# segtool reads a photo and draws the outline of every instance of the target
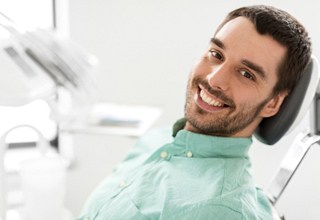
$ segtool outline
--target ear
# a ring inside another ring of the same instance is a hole
[[[279,110],[284,100],[288,94],[288,91],[285,91],[278,94],[273,97],[267,102],[263,108],[260,113],[260,116],[264,118],[274,116]]]

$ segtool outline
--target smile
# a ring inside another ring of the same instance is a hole
[[[227,109],[230,106],[220,99],[214,95],[210,93],[201,85],[199,85],[198,88],[198,92],[196,93],[195,100],[198,106],[199,107],[204,110],[210,112],[214,112]]]
[[[201,90],[200,92],[200,96],[203,101],[209,105],[217,107],[221,107],[225,105],[224,104],[216,100],[211,97],[208,96],[204,91],[205,90]]]

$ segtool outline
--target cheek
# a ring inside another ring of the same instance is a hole
[[[272,95],[272,85],[260,82],[256,83],[245,83],[241,81],[237,80],[233,80],[232,82],[230,78],[230,81],[232,84],[234,98],[240,102],[245,103],[259,103],[259,102],[268,98]]]
[[[210,74],[211,69],[210,64],[209,64],[207,59],[206,58],[202,58],[199,62],[194,65],[192,69],[192,75],[200,76],[202,75],[204,76],[208,74],[209,72]]]
[[[240,106],[247,105],[245,106],[251,105],[249,106],[256,104],[254,103],[258,103],[261,98],[256,92],[252,91],[246,91],[244,90],[239,88],[238,92],[235,92],[233,98],[233,99],[236,104],[236,105]]]

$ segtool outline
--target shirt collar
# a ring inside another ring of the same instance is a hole
[[[185,148],[185,151],[191,151],[194,158],[195,157],[248,157],[249,148],[252,143],[252,138],[248,138],[222,137],[206,135],[191,132],[186,130],[181,129],[176,132],[174,139],[174,146],[180,148]]]

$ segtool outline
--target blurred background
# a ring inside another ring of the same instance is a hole
[[[280,1],[274,0],[263,1],[255,0],[222,1],[206,0],[173,0],[167,1],[145,0],[119,0],[115,1],[93,0],[55,0],[54,19],[47,21],[49,25],[53,25],[56,30],[97,57],[98,62],[94,74],[96,80],[97,98],[98,102],[108,102],[126,105],[144,105],[160,108],[162,112],[161,116],[153,124],[151,128],[170,126],[179,118],[183,116],[186,83],[192,66],[200,57],[207,47],[208,43],[216,28],[229,11],[238,7],[253,4],[265,4],[275,6],[287,11],[304,24],[310,35],[313,43],[313,53],[320,59],[320,34],[319,27],[320,19],[316,17],[320,10],[320,5],[310,0],[300,1],[284,0]],[[66,206],[75,216],[79,213],[88,195],[99,182],[111,171],[114,164],[120,161],[135,141],[137,137],[75,133],[73,137],[75,154],[75,165],[70,172],[67,187]],[[277,205],[278,210],[285,215],[287,220],[299,220],[303,219],[314,220],[319,219],[320,215],[318,208],[320,203],[320,159],[320,151],[319,146],[311,149],[285,191]],[[289,135],[273,146],[268,146],[255,141],[250,153],[253,164],[252,169],[257,185],[262,188],[266,187],[272,178],[285,154],[298,133],[308,128],[310,115],[306,115],[300,125]],[[48,17],[48,13],[52,13],[52,0],[45,6],[41,6],[46,1],[37,1],[27,4],[28,1],[14,1],[9,8],[8,0],[0,2],[0,7],[7,7],[9,16],[15,20],[14,14],[29,13],[29,10],[42,7],[43,11],[38,11],[40,17]],[[44,26],[38,22],[45,20],[36,18],[26,25]],[[16,22],[21,24],[26,20],[17,18]]]

